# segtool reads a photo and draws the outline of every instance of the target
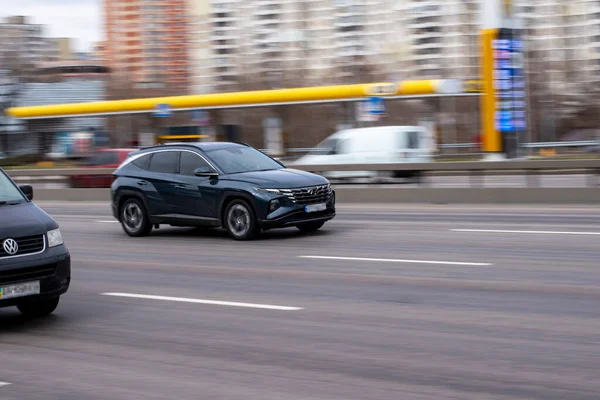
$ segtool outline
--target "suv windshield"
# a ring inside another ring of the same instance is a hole
[[[285,168],[271,158],[257,150],[249,147],[232,147],[230,148],[225,148],[208,151],[206,154],[221,170],[227,174],[232,174],[246,172],[251,172],[272,170]]]
[[[6,175],[0,170],[0,205],[7,204],[22,203],[26,201],[24,197],[18,189]]]

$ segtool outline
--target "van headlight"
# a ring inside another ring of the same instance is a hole
[[[62,235],[59,228],[47,232],[48,243],[48,247],[50,248],[58,246],[63,244],[64,243]]]

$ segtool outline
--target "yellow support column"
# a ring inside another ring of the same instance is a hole
[[[496,94],[494,70],[494,44],[498,37],[499,29],[501,28],[506,6],[506,0],[482,0],[481,17],[480,46],[481,54],[481,65],[480,74],[482,85],[481,108],[481,130],[483,150],[486,155],[486,159],[493,160],[504,158],[502,140],[502,135],[497,126],[496,121],[496,113],[498,109],[498,102]]]
[[[498,36],[498,29],[483,29],[481,32],[481,71],[482,91],[481,102],[482,134],[482,141],[483,151],[490,154],[502,152],[502,137],[496,126],[496,118],[497,102],[496,91],[494,85],[494,53],[493,44]]]

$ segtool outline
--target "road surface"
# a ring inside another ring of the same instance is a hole
[[[35,321],[23,319],[15,309],[0,309],[0,398],[4,400],[37,399],[116,399],[339,400],[510,399],[600,399],[600,266],[600,216],[595,208],[436,206],[341,206],[338,217],[315,235],[302,235],[294,229],[268,232],[258,242],[233,242],[221,231],[162,228],[146,239],[129,239],[113,221],[107,204],[44,203],[40,205],[57,218],[73,257],[73,285],[52,317]]]

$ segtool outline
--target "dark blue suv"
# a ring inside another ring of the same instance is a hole
[[[114,173],[115,179],[111,188],[112,210],[114,215],[121,223],[125,232],[134,237],[148,235],[154,227],[164,224],[175,226],[204,226],[225,228],[233,239],[242,240],[255,238],[263,230],[293,226],[305,232],[316,231],[335,216],[335,194],[327,180],[319,175],[287,168],[276,160],[247,145],[227,142],[202,142],[161,145],[142,149],[130,154],[128,158]]]

